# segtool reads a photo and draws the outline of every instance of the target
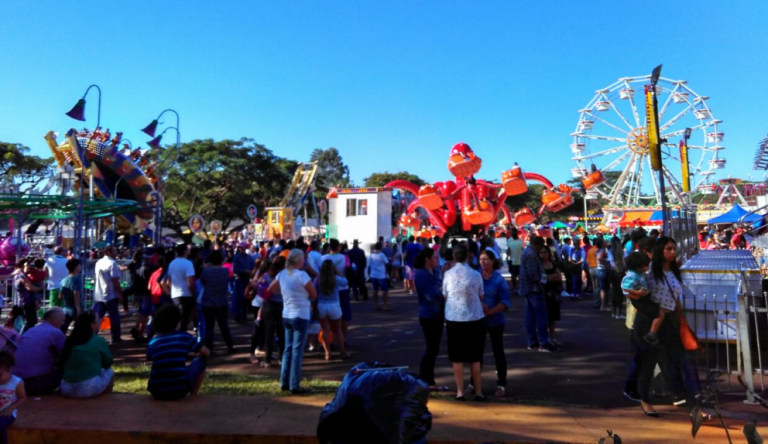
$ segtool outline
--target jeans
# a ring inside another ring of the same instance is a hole
[[[206,318],[203,312],[203,308],[201,304],[197,303],[196,306],[197,315],[196,318],[196,324],[197,342],[205,344],[206,334],[207,330],[206,325],[207,325]],[[216,326],[214,321],[210,324],[212,325],[211,329]]]
[[[188,328],[189,323],[191,319],[192,313],[196,305],[195,298],[191,297],[177,297],[173,299],[173,303],[181,309],[181,320],[179,328],[179,331],[186,332]]]
[[[490,338],[492,350],[495,362],[497,375],[497,386],[504,387],[506,388],[507,378],[507,364],[503,341],[503,337],[505,324],[487,328],[488,334]]]
[[[168,303],[172,303],[172,299],[168,295],[164,294],[160,297],[160,301],[156,304],[153,304],[153,317],[155,312],[160,308]],[[154,337],[155,333],[153,327],[153,318],[151,317],[147,324],[146,331],[147,339],[150,340]]]
[[[32,328],[36,326],[38,322],[38,318],[37,305],[34,299],[23,304],[23,308],[24,318],[26,321],[25,326],[23,331],[25,332]]]
[[[7,433],[7,428],[11,426],[14,422],[16,418],[12,416],[5,416],[0,418],[0,444],[8,444]]]
[[[263,350],[265,343],[265,329],[266,323],[263,318],[255,320],[253,332],[251,336],[250,351],[251,354],[255,353],[255,350],[258,349]],[[273,343],[274,341],[274,334],[273,336]]]
[[[119,308],[120,308],[120,298],[114,298],[104,302],[96,302],[93,307],[93,311],[97,313],[101,319],[104,317],[105,313],[109,314],[111,329],[111,335],[112,341],[119,341],[121,338],[121,321]]]
[[[639,395],[638,384],[638,369],[640,369],[643,356],[642,351],[638,348],[636,348],[635,353],[632,360],[630,364],[630,368],[625,385],[625,392],[629,394]]]
[[[591,288],[592,286],[593,300],[593,306],[599,309],[600,305],[600,301],[599,292],[600,286],[597,275],[598,271],[596,268],[590,268],[587,270],[587,274],[589,281]]]
[[[235,291],[232,296],[231,305],[231,309],[234,315],[235,322],[241,322],[247,318],[247,313],[244,304],[244,293],[249,281],[245,279],[236,278],[235,281]]]
[[[265,323],[265,360],[268,364],[272,362],[272,354],[275,343],[275,336],[277,334],[278,356],[282,356],[285,349],[285,330],[283,326],[283,320],[282,315],[284,306],[282,302],[277,302],[265,301],[263,308],[262,319]]]
[[[216,322],[218,325],[228,349],[233,349],[233,342],[227,318],[228,314],[228,309],[225,305],[219,307],[203,307],[202,310],[203,316],[205,320],[205,332],[204,334],[206,347],[210,350],[213,350],[214,334],[214,328]]]
[[[549,343],[548,318],[545,297],[542,293],[532,292],[526,295],[526,308],[525,327],[528,338],[528,346],[538,344],[542,345]]]
[[[611,270],[610,273],[612,302],[613,308],[613,312],[617,314],[622,314],[624,306],[624,297],[623,292],[621,288],[621,281],[623,278],[624,273],[621,273],[615,270]]]
[[[681,357],[680,362],[687,393],[687,399],[691,401],[695,400],[701,393],[701,384],[699,376],[699,370],[696,361],[695,352],[684,352]]]
[[[351,285],[353,291],[353,295],[356,300],[361,296],[366,300],[368,299],[368,294],[364,271],[359,270],[354,273],[356,273],[354,282]]]
[[[281,374],[281,387],[286,387],[293,391],[300,389],[301,377],[301,368],[307,337],[308,320],[300,318],[283,318],[283,323],[285,330],[285,339],[286,343],[282,361]]]
[[[581,269],[578,270],[578,272],[574,269],[571,274],[572,284],[572,295],[581,295],[582,287]]]
[[[419,318],[419,322],[424,334],[426,345],[426,349],[420,363],[419,373],[419,377],[431,386],[436,385],[434,371],[436,360],[439,353],[439,348],[443,333],[444,327],[444,319],[441,317],[437,318]]]
[[[608,298],[610,293],[609,294],[610,286],[610,269],[604,268],[598,268],[595,272],[595,280],[598,286],[595,286],[595,290],[593,300],[593,306],[596,308],[600,308],[602,304],[600,297],[600,290],[603,290],[605,293],[605,305],[607,306],[610,301]],[[591,273],[593,269],[591,269],[590,272]]]
[[[38,396],[53,393],[59,386],[62,375],[61,371],[54,370],[50,373],[41,376],[26,378],[24,380],[25,389],[28,396]]]
[[[570,271],[566,265],[564,273],[565,277],[565,291],[569,294],[574,294],[573,289],[573,280],[572,275]]]
[[[682,357],[677,355],[678,351],[674,349],[670,350],[666,348],[656,348],[649,344],[636,344],[639,348],[639,362],[636,362],[637,384],[638,392],[642,400],[649,403],[651,399],[651,386],[656,365],[658,364],[667,386],[668,391],[676,396],[685,395],[685,390],[682,372]],[[667,317],[664,322],[669,322],[671,318]],[[687,367],[685,371],[690,371]]]

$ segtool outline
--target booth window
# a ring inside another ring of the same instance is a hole
[[[346,212],[347,217],[354,216],[358,215],[357,214],[357,199],[348,199],[347,202],[347,214]]]
[[[368,208],[367,203],[367,199],[359,199],[358,202],[358,209],[357,214],[360,216],[366,216]]]

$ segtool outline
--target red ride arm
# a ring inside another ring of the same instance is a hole
[[[413,195],[418,197],[419,186],[416,185],[409,181],[403,180],[397,180],[389,183],[384,186],[388,188],[393,188],[402,189],[411,192]]]
[[[481,179],[479,179],[475,182],[479,185],[480,185],[495,189],[499,189],[503,187],[503,186],[504,185],[491,183]]]
[[[555,187],[554,186],[546,177],[536,173],[532,173],[526,172],[524,174],[526,180],[534,180],[539,182],[543,184],[550,189]]]
[[[418,198],[409,205],[407,211],[409,215],[419,207],[423,208],[429,214],[430,220],[433,223],[444,233],[448,231],[446,224],[443,219],[442,214],[443,210],[428,210],[422,206],[420,201]]]

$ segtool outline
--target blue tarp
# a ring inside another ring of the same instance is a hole
[[[722,224],[743,222],[746,223],[754,223],[763,219],[763,215],[751,214],[745,217],[743,221],[739,221],[742,217],[750,212],[741,207],[737,204],[734,204],[733,208],[727,212],[719,216],[712,218],[707,221],[708,224]]]
[[[658,210],[659,211],[654,211],[649,219],[649,221],[659,221],[659,222],[663,220],[662,211]],[[670,213],[672,217],[679,217],[679,211],[673,211]]]

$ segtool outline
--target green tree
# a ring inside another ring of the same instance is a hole
[[[418,176],[405,171],[393,173],[387,171],[379,173],[373,173],[369,176],[363,179],[365,187],[382,187],[388,183],[397,180],[404,180],[409,181],[419,186],[426,184],[426,182]]]
[[[180,237],[187,226],[187,221],[192,215],[199,214],[208,222],[217,219],[222,221],[224,226],[236,230],[241,228],[246,222],[246,206],[255,204],[263,216],[265,207],[278,204],[288,187],[297,163],[274,155],[270,150],[248,138],[237,140],[215,141],[211,139],[197,140],[182,144],[178,161],[169,168],[165,177],[163,226],[173,229]]]
[[[0,142],[0,187],[18,186],[22,190],[34,188],[51,175],[54,161],[52,157],[48,158],[42,158],[37,156],[29,155],[29,148],[21,144],[13,143]]]
[[[320,149],[314,149],[311,155],[310,161],[317,161],[318,165],[317,175],[315,184],[316,190],[315,195],[316,199],[324,199],[330,188],[338,185],[347,186],[351,185],[349,170],[347,166],[345,165],[341,156],[336,148],[331,147],[324,150]]]

